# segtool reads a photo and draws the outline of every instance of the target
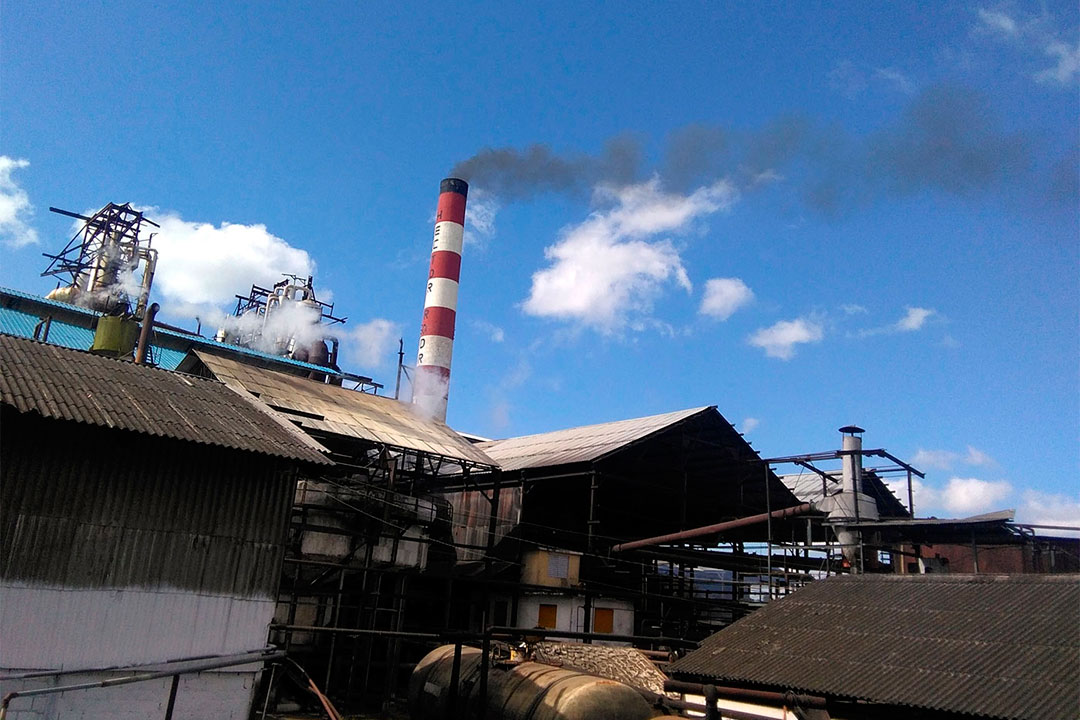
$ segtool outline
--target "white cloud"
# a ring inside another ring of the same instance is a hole
[[[740,423],[740,427],[743,434],[749,434],[755,429],[760,426],[761,421],[757,418],[751,417],[747,417]]]
[[[912,477],[912,488],[917,516],[946,516],[963,517],[1000,509],[1002,504],[1014,491],[1009,481],[987,481],[976,478],[951,477],[943,488],[934,487],[916,477]],[[893,480],[888,483],[895,494],[906,503],[906,480]]]
[[[1075,495],[1071,497],[1063,494],[1047,493],[1034,490],[1026,490],[1022,496],[1022,503],[1017,515],[1017,522],[1044,525],[1066,526],[1080,528],[1080,501]],[[1078,532],[1043,530],[1040,534],[1056,535],[1061,534],[1078,534]]]
[[[1009,15],[999,10],[989,10],[981,7],[978,11],[979,20],[984,28],[1013,38],[1019,34],[1020,28],[1017,22]]]
[[[908,306],[905,310],[905,315],[896,322],[886,326],[863,329],[858,332],[857,336],[862,338],[880,335],[908,332],[914,332],[922,329],[930,318],[938,314],[936,310],[925,308]]]
[[[600,187],[595,194],[599,201],[611,204],[610,210],[595,212],[581,224],[564,229],[560,241],[544,250],[550,266],[533,274],[531,291],[522,306],[526,314],[576,321],[605,333],[617,332],[627,327],[631,318],[647,314],[666,285],[673,282],[690,293],[692,286],[678,251],[670,240],[650,241],[652,236],[662,233],[686,232],[695,219],[729,208],[736,200],[736,192],[729,182],[721,181],[685,196],[664,192],[655,178],[643,184],[616,189]]]
[[[876,77],[889,83],[902,93],[910,95],[915,91],[914,83],[899,69],[892,67],[878,68],[875,73]]]
[[[714,278],[707,281],[704,295],[699,312],[722,321],[728,319],[733,313],[753,300],[754,294],[750,288],[739,278]]]
[[[898,331],[907,332],[916,331],[922,328],[928,318],[935,314],[936,310],[917,307],[907,307],[905,316],[898,321],[895,326]]]
[[[39,242],[37,231],[28,225],[28,218],[33,209],[27,193],[12,178],[14,171],[28,167],[30,163],[24,159],[16,159],[6,156],[0,156],[0,240],[7,247],[16,249]]]
[[[956,464],[962,464],[970,466],[985,467],[997,466],[997,462],[988,454],[968,444],[965,453],[960,453],[947,450],[929,450],[920,448],[912,457],[909,462],[916,467],[922,469],[928,469],[951,470]]]
[[[856,304],[846,304],[840,306],[841,311],[848,315],[865,314],[869,312],[866,307]]]
[[[1040,83],[1069,87],[1080,72],[1080,42],[1062,41],[1052,24],[1053,20],[1047,13],[1017,18],[999,9],[992,10],[979,8],[979,29],[1010,42],[1028,53],[1040,53],[1054,62],[1050,67],[1033,74],[1033,79]]]
[[[748,340],[751,345],[764,349],[767,356],[787,360],[791,359],[794,355],[796,345],[800,344],[818,342],[824,337],[824,329],[821,323],[812,318],[800,318],[790,321],[780,321],[770,327],[757,330]]]
[[[400,326],[386,319],[376,318],[362,324],[354,325],[347,330],[343,349],[350,361],[362,367],[385,367],[395,353],[401,332]]]
[[[505,333],[503,329],[489,322],[481,320],[474,320],[470,322],[476,329],[488,336],[492,343],[502,343],[505,339]]]
[[[1080,43],[1073,47],[1064,42],[1057,40],[1050,40],[1044,48],[1045,55],[1052,58],[1056,58],[1056,64],[1035,74],[1035,78],[1038,82],[1051,84],[1066,85],[1070,84],[1080,71]]]
[[[473,189],[470,193],[467,204],[464,237],[464,246],[483,248],[494,235],[496,230],[495,220],[499,209],[499,205],[494,197],[480,189]]]
[[[287,241],[272,234],[263,224],[245,225],[226,222],[216,226],[211,223],[188,221],[173,213],[157,214],[150,210],[147,215],[161,226],[151,244],[160,253],[154,285],[166,312],[185,306],[218,306],[232,302],[236,294],[246,292],[253,283],[269,288],[286,273],[306,276],[314,274],[316,264],[305,250],[292,247]]]
[[[993,466],[997,464],[995,460],[986,453],[974,447],[969,445],[966,452],[964,459],[965,464],[975,466]]]
[[[957,453],[944,450],[929,450],[921,448],[910,458],[909,463],[919,469],[931,469],[948,470],[952,469],[959,457]]]
[[[986,481],[975,478],[964,478],[954,477],[949,480],[945,488],[940,492],[940,501],[942,506],[951,513],[972,515],[994,509],[1000,509],[996,506],[1012,493],[1012,486],[1006,481]]]

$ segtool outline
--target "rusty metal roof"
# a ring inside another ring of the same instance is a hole
[[[390,398],[373,395],[249,365],[202,351],[192,351],[217,378],[238,392],[249,393],[306,430],[360,439],[494,468],[497,463],[476,446],[470,443],[443,423],[424,418],[412,411],[411,406]]]
[[[480,443],[477,445],[507,471],[594,461],[692,417],[716,409],[711,406],[678,411],[664,414],[579,427],[538,434]]]
[[[672,673],[752,686],[787,689],[885,704],[1010,719],[1073,720],[1080,716],[1080,575],[945,575],[885,575],[841,576],[814,583],[742,619],[704,641],[701,647],[672,665]]]
[[[279,417],[248,400],[241,399],[221,383],[6,335],[0,335],[0,402],[24,413],[35,413],[48,418],[64,420],[314,463],[333,464],[321,454],[326,449]]]

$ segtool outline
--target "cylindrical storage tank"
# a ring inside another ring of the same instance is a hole
[[[449,715],[449,692],[454,656],[454,645],[446,645],[433,650],[418,663],[410,677],[408,693],[408,705],[411,720],[456,720],[465,716],[466,696],[462,696],[461,688],[478,682],[482,653],[478,648],[462,647],[459,675],[459,694],[454,715]]]
[[[468,183],[456,178],[446,178],[441,183],[419,344],[412,403],[435,420],[445,421],[456,316]]]
[[[498,720],[646,720],[655,716],[655,711],[636,690],[619,682],[539,663],[526,662],[505,669],[493,666],[489,669],[488,686],[487,719]],[[454,654],[453,646],[444,646],[430,653],[418,665],[410,681],[409,704],[411,720],[454,720],[478,715],[480,702],[480,651],[473,648],[463,648],[461,664],[457,711],[453,717],[448,715],[447,701]]]

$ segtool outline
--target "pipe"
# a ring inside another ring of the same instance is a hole
[[[691,539],[756,524],[770,520],[802,515],[812,511],[813,507],[809,502],[798,505],[769,512],[669,534],[618,544],[611,548],[611,552],[618,552],[655,545]]]
[[[733,687],[707,685],[668,679],[664,683],[664,691],[686,694],[704,695],[706,688],[714,688],[718,695],[727,698],[757,702],[762,704],[796,706],[822,709],[826,708],[826,698],[817,696]]]
[[[145,249],[144,254],[146,262],[143,273],[139,297],[138,297],[135,315],[138,319],[143,319],[150,293],[158,258],[158,252],[153,249]]]
[[[111,687],[153,680],[177,675],[248,664],[254,662],[268,661],[285,657],[285,652],[278,650],[270,651],[261,650],[220,658],[213,658],[200,662],[184,663],[185,667],[150,672],[138,673],[128,676],[72,685],[48,687],[22,691],[14,691],[5,695],[0,703],[0,720],[6,717],[10,703],[17,698],[53,694],[72,691]]]
[[[468,184],[463,180],[447,177],[441,183],[419,344],[412,402],[433,419],[445,423],[457,304]]]
[[[38,341],[40,336],[40,342],[48,342],[49,332],[51,328],[52,316],[48,315],[35,326],[34,330],[33,339]]]
[[[150,338],[156,315],[160,308],[159,303],[153,303],[148,309],[144,318],[138,342],[135,358],[135,364],[140,365],[146,364],[146,359],[148,352]]]

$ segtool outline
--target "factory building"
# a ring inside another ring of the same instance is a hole
[[[318,444],[293,427],[217,383],[0,334],[0,402],[2,406],[2,563],[0,567],[0,694],[104,681],[137,671],[181,672],[175,685],[168,675],[130,692],[123,687],[14,698],[6,717],[162,717],[167,706],[188,718],[246,718],[275,608],[289,512],[299,472],[332,464]],[[233,665],[199,672],[196,660]]]
[[[3,409],[3,591],[0,689],[20,692],[141,673],[154,676],[136,686],[16,697],[10,712],[135,708],[133,716],[244,717],[254,705],[315,708],[386,709],[409,694],[415,717],[457,717],[497,702],[525,718],[566,686],[592,708],[616,681],[633,718],[691,708],[664,689],[662,670],[678,656],[777,607],[796,607],[823,587],[848,596],[882,578],[970,567],[982,573],[1019,553],[1023,571],[1075,571],[1080,542],[1038,539],[1007,512],[961,519],[915,518],[911,483],[923,473],[880,448],[863,448],[861,427],[844,426],[838,450],[762,458],[713,405],[503,440],[472,439],[446,426],[468,184],[448,177],[440,187],[411,403],[377,395],[382,385],[338,367],[334,307],[317,299],[312,279],[289,276],[270,287],[254,286],[211,337],[159,323],[149,298],[157,257],[138,231],[148,220],[129,206],[109,204],[93,216],[48,269],[71,279],[46,298],[0,289]],[[792,691],[814,693],[813,710],[854,701],[891,702],[855,691],[747,676],[741,688],[780,703]],[[722,677],[690,663],[701,651],[676,663],[699,688]],[[867,577],[866,585],[844,585],[833,576]]]

